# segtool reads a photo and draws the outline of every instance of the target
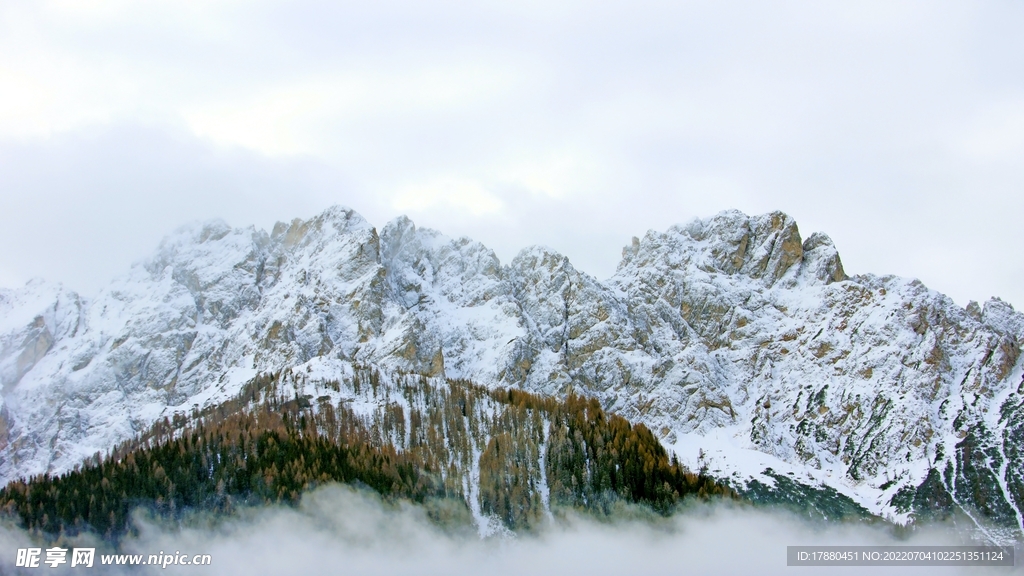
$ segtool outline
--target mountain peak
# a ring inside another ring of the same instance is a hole
[[[829,236],[820,232],[814,232],[803,244],[803,264],[812,276],[826,283],[839,282],[847,279],[839,254],[833,242]]]
[[[341,235],[368,231],[374,229],[361,215],[349,208],[337,204],[306,220],[295,218],[289,223],[277,222],[272,229],[271,238],[275,240],[280,240],[286,247],[291,248],[309,241],[307,237],[311,232],[315,232],[317,237],[323,240],[325,235]]]
[[[707,219],[696,219],[685,225],[674,226],[664,233],[651,232],[624,249],[624,259],[619,269],[642,267],[657,262],[672,269],[692,265],[704,271],[730,275],[740,275],[759,280],[766,286],[771,286],[788,274],[803,258],[803,249],[799,231],[794,220],[780,211],[752,217],[736,210],[728,210]]]

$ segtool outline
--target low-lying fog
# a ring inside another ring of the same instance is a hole
[[[140,533],[123,544],[123,552],[142,554],[211,554],[211,566],[125,567],[101,566],[98,548],[93,569],[69,567],[70,561],[57,571],[41,563],[39,568],[23,570],[25,574],[87,574],[302,575],[306,574],[349,575],[532,575],[694,575],[941,574],[1008,574],[1012,568],[860,567],[786,567],[787,545],[961,545],[967,543],[948,528],[937,527],[898,541],[887,528],[858,525],[828,526],[805,522],[789,514],[729,505],[695,505],[671,518],[653,522],[637,520],[605,522],[580,517],[553,524],[539,534],[481,540],[473,531],[446,531],[432,524],[418,506],[385,504],[374,494],[334,485],[307,494],[298,508],[279,507],[250,510],[204,528],[168,528],[139,518]],[[25,532],[9,526],[0,528],[0,572],[13,574],[17,548],[32,546]],[[64,546],[90,545],[82,539]]]

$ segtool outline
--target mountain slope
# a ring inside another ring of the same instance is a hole
[[[229,512],[239,504],[296,503],[307,490],[331,482],[359,483],[391,498],[406,498],[424,505],[436,521],[455,526],[474,524],[481,535],[540,527],[567,509],[605,515],[631,503],[665,514],[685,497],[734,496],[728,488],[669,461],[666,451],[644,425],[632,426],[622,417],[606,415],[595,400],[571,395],[564,401],[501,388],[491,391],[470,383],[412,375],[390,375],[337,362],[312,362],[302,371],[260,375],[245,385],[237,397],[225,403],[160,421],[138,438],[114,448],[110,455],[57,477],[40,475],[27,482],[15,481],[0,491],[0,510],[19,518],[25,528],[53,536],[92,530],[114,541],[131,528],[130,513],[138,506],[178,519],[203,511]],[[338,378],[329,380],[309,376],[314,367]]]
[[[165,240],[156,253],[88,302],[62,287],[37,283],[0,293],[0,383],[3,387],[0,435],[0,474],[4,478],[64,470],[147,429],[157,418],[228,400],[256,373],[277,371],[318,359],[373,365],[383,370],[446,377],[552,395],[574,392],[597,398],[605,409],[650,427],[694,470],[703,463],[742,486],[751,481],[774,487],[779,473],[808,485],[824,484],[878,515],[903,522],[924,511],[925,494],[946,491],[933,498],[1011,531],[1020,531],[1024,462],[1020,453],[1023,316],[998,299],[964,309],[916,281],[889,276],[847,276],[833,243],[820,232],[803,240],[794,221],[780,212],[752,217],[733,211],[633,240],[613,277],[601,282],[576,270],[565,257],[543,247],[527,248],[504,267],[491,250],[467,238],[453,240],[399,217],[379,232],[352,211],[335,207],[309,220],[277,225],[271,233],[214,222],[183,228]]]

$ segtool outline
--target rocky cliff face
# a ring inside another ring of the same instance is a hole
[[[396,371],[469,379],[488,386],[514,386],[545,394],[565,394],[569,389],[597,397],[604,407],[650,427],[694,467],[701,450],[714,469],[738,482],[773,482],[766,468],[809,484],[825,483],[875,513],[903,522],[939,500],[1012,532],[1023,527],[1024,477],[1021,344],[1024,339],[1024,316],[999,299],[964,309],[917,281],[888,276],[847,276],[831,239],[817,232],[803,241],[794,220],[781,213],[752,217],[733,211],[633,240],[613,277],[601,282],[576,270],[565,257],[545,248],[528,248],[504,266],[488,248],[468,239],[451,239],[399,217],[378,231],[349,209],[333,208],[309,220],[277,225],[271,233],[215,222],[183,228],[165,240],[154,255],[88,302],[61,286],[38,283],[0,292],[0,475],[4,479],[42,472],[60,472],[134,434],[159,417],[224,400],[258,372],[338,360]]]

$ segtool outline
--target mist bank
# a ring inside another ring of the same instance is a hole
[[[97,546],[96,561],[90,573],[107,575],[165,573],[233,575],[264,574],[458,575],[581,574],[785,574],[974,574],[970,568],[902,567],[873,567],[809,568],[785,566],[787,545],[970,545],[970,535],[951,524],[937,524],[898,534],[890,525],[828,524],[803,520],[788,512],[727,502],[694,502],[666,518],[598,519],[570,514],[549,522],[534,533],[517,535],[510,533],[482,539],[471,527],[441,526],[429,518],[425,508],[403,501],[387,502],[372,491],[334,484],[305,493],[297,507],[275,506],[244,509],[229,517],[192,518],[186,525],[173,525],[136,513],[136,534],[121,541],[120,554],[142,554],[144,560],[151,554],[211,554],[210,566],[100,566],[101,555],[114,552],[86,534],[57,544],[64,547]],[[0,530],[0,571],[17,574],[14,563],[17,548],[33,545],[26,531],[7,525]],[[1020,573],[1019,569],[988,568],[986,574]],[[48,574],[77,573],[66,565],[56,571],[44,566]]]

